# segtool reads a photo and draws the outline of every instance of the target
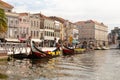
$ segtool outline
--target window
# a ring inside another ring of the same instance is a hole
[[[26,19],[23,19],[23,22],[26,22]]]
[[[36,22],[34,20],[34,26],[36,26]]]
[[[33,26],[33,21],[31,21],[31,26]]]
[[[37,23],[37,28],[39,24],[38,25],[38,20]]]
[[[33,32],[32,30],[31,33],[31,37],[33,33]]]
[[[18,24],[18,21],[16,19],[16,24]]]
[[[34,38],[36,35],[35,34],[35,30],[34,33]]]
[[[13,20],[11,20],[11,25],[13,22]]]
[[[37,37],[39,37],[39,32],[37,30]]]

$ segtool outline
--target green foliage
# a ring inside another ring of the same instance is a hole
[[[4,74],[1,74],[0,72],[0,79],[4,79],[8,78],[8,76]]]
[[[6,32],[8,27],[7,26],[7,19],[5,15],[5,13],[3,9],[0,9],[0,33],[5,33]]]

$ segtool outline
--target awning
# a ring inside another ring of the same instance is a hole
[[[42,42],[42,40],[38,39],[31,39],[31,41],[40,42]]]
[[[21,42],[17,39],[14,39],[6,38],[4,39],[8,41],[6,42]]]
[[[19,38],[20,42],[25,41],[27,40],[24,38]]]

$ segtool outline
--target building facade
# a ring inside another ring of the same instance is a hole
[[[28,37],[29,35],[30,37],[30,22],[29,15],[31,14],[27,13],[19,13],[19,29],[18,27],[19,37],[18,35],[19,39],[27,39]]]
[[[6,12],[6,14],[8,21],[8,29],[7,33],[6,38],[17,39],[19,34],[18,30],[19,24],[19,17],[18,19],[19,15],[16,13],[10,12]]]
[[[0,7],[2,10],[3,8],[5,12],[12,12],[12,9],[15,8],[11,5],[1,0],[0,1]]]
[[[108,42],[108,27],[102,23],[100,23],[96,21],[90,20],[86,20],[88,21],[82,21],[76,22],[76,24],[79,28],[79,39],[81,42],[86,41],[88,43],[91,41],[93,41],[95,45],[103,45],[104,42],[107,46]]]
[[[60,17],[52,16],[53,17],[49,17],[59,22],[60,28],[60,39],[63,41],[69,41],[67,42],[72,43],[73,40],[78,40],[78,29],[76,25],[76,24],[73,23]]]
[[[40,17],[37,15],[31,14],[29,15],[30,25],[30,33],[31,37],[35,39],[39,39],[40,41]]]
[[[40,18],[40,34],[41,34],[40,38],[43,42],[44,40],[44,46],[52,46],[54,42],[55,38],[55,34],[56,36],[55,31],[55,21],[48,17],[40,13],[34,15],[38,15]]]
[[[74,42],[75,41],[79,41],[79,27],[78,29],[77,25],[73,24],[73,31],[72,29],[73,35],[72,34],[73,37]]]
[[[31,38],[35,40],[40,41],[40,17],[37,15],[32,14],[28,13],[20,13],[19,16],[19,38],[22,39],[26,39],[31,36]]]
[[[120,28],[119,27],[115,27],[113,30],[112,29],[110,34],[112,35],[109,35],[109,39],[110,39],[112,44],[117,44],[118,42],[119,39],[120,41]]]
[[[3,36],[7,38],[13,38],[11,39],[17,38],[18,32],[18,22],[19,24],[18,17],[19,15],[16,13],[12,12],[12,9],[15,8],[11,5],[1,0],[0,1],[0,8],[4,9],[8,22],[7,21],[8,26],[8,30],[6,34]]]
[[[55,33],[59,36],[57,36],[60,40],[64,40],[64,31],[65,27],[64,26],[64,21],[66,21],[62,18],[54,16],[52,16],[48,17],[55,21],[55,30],[56,28]]]

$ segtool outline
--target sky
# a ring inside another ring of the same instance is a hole
[[[83,21],[89,20],[91,19],[99,22],[103,22],[104,24],[108,26],[109,31],[115,27],[119,27],[120,25],[120,0],[2,0],[4,1],[14,6],[14,7],[13,11],[16,12],[25,12],[34,13],[38,13],[42,12],[41,13],[47,16],[56,16],[61,17],[72,22]]]

